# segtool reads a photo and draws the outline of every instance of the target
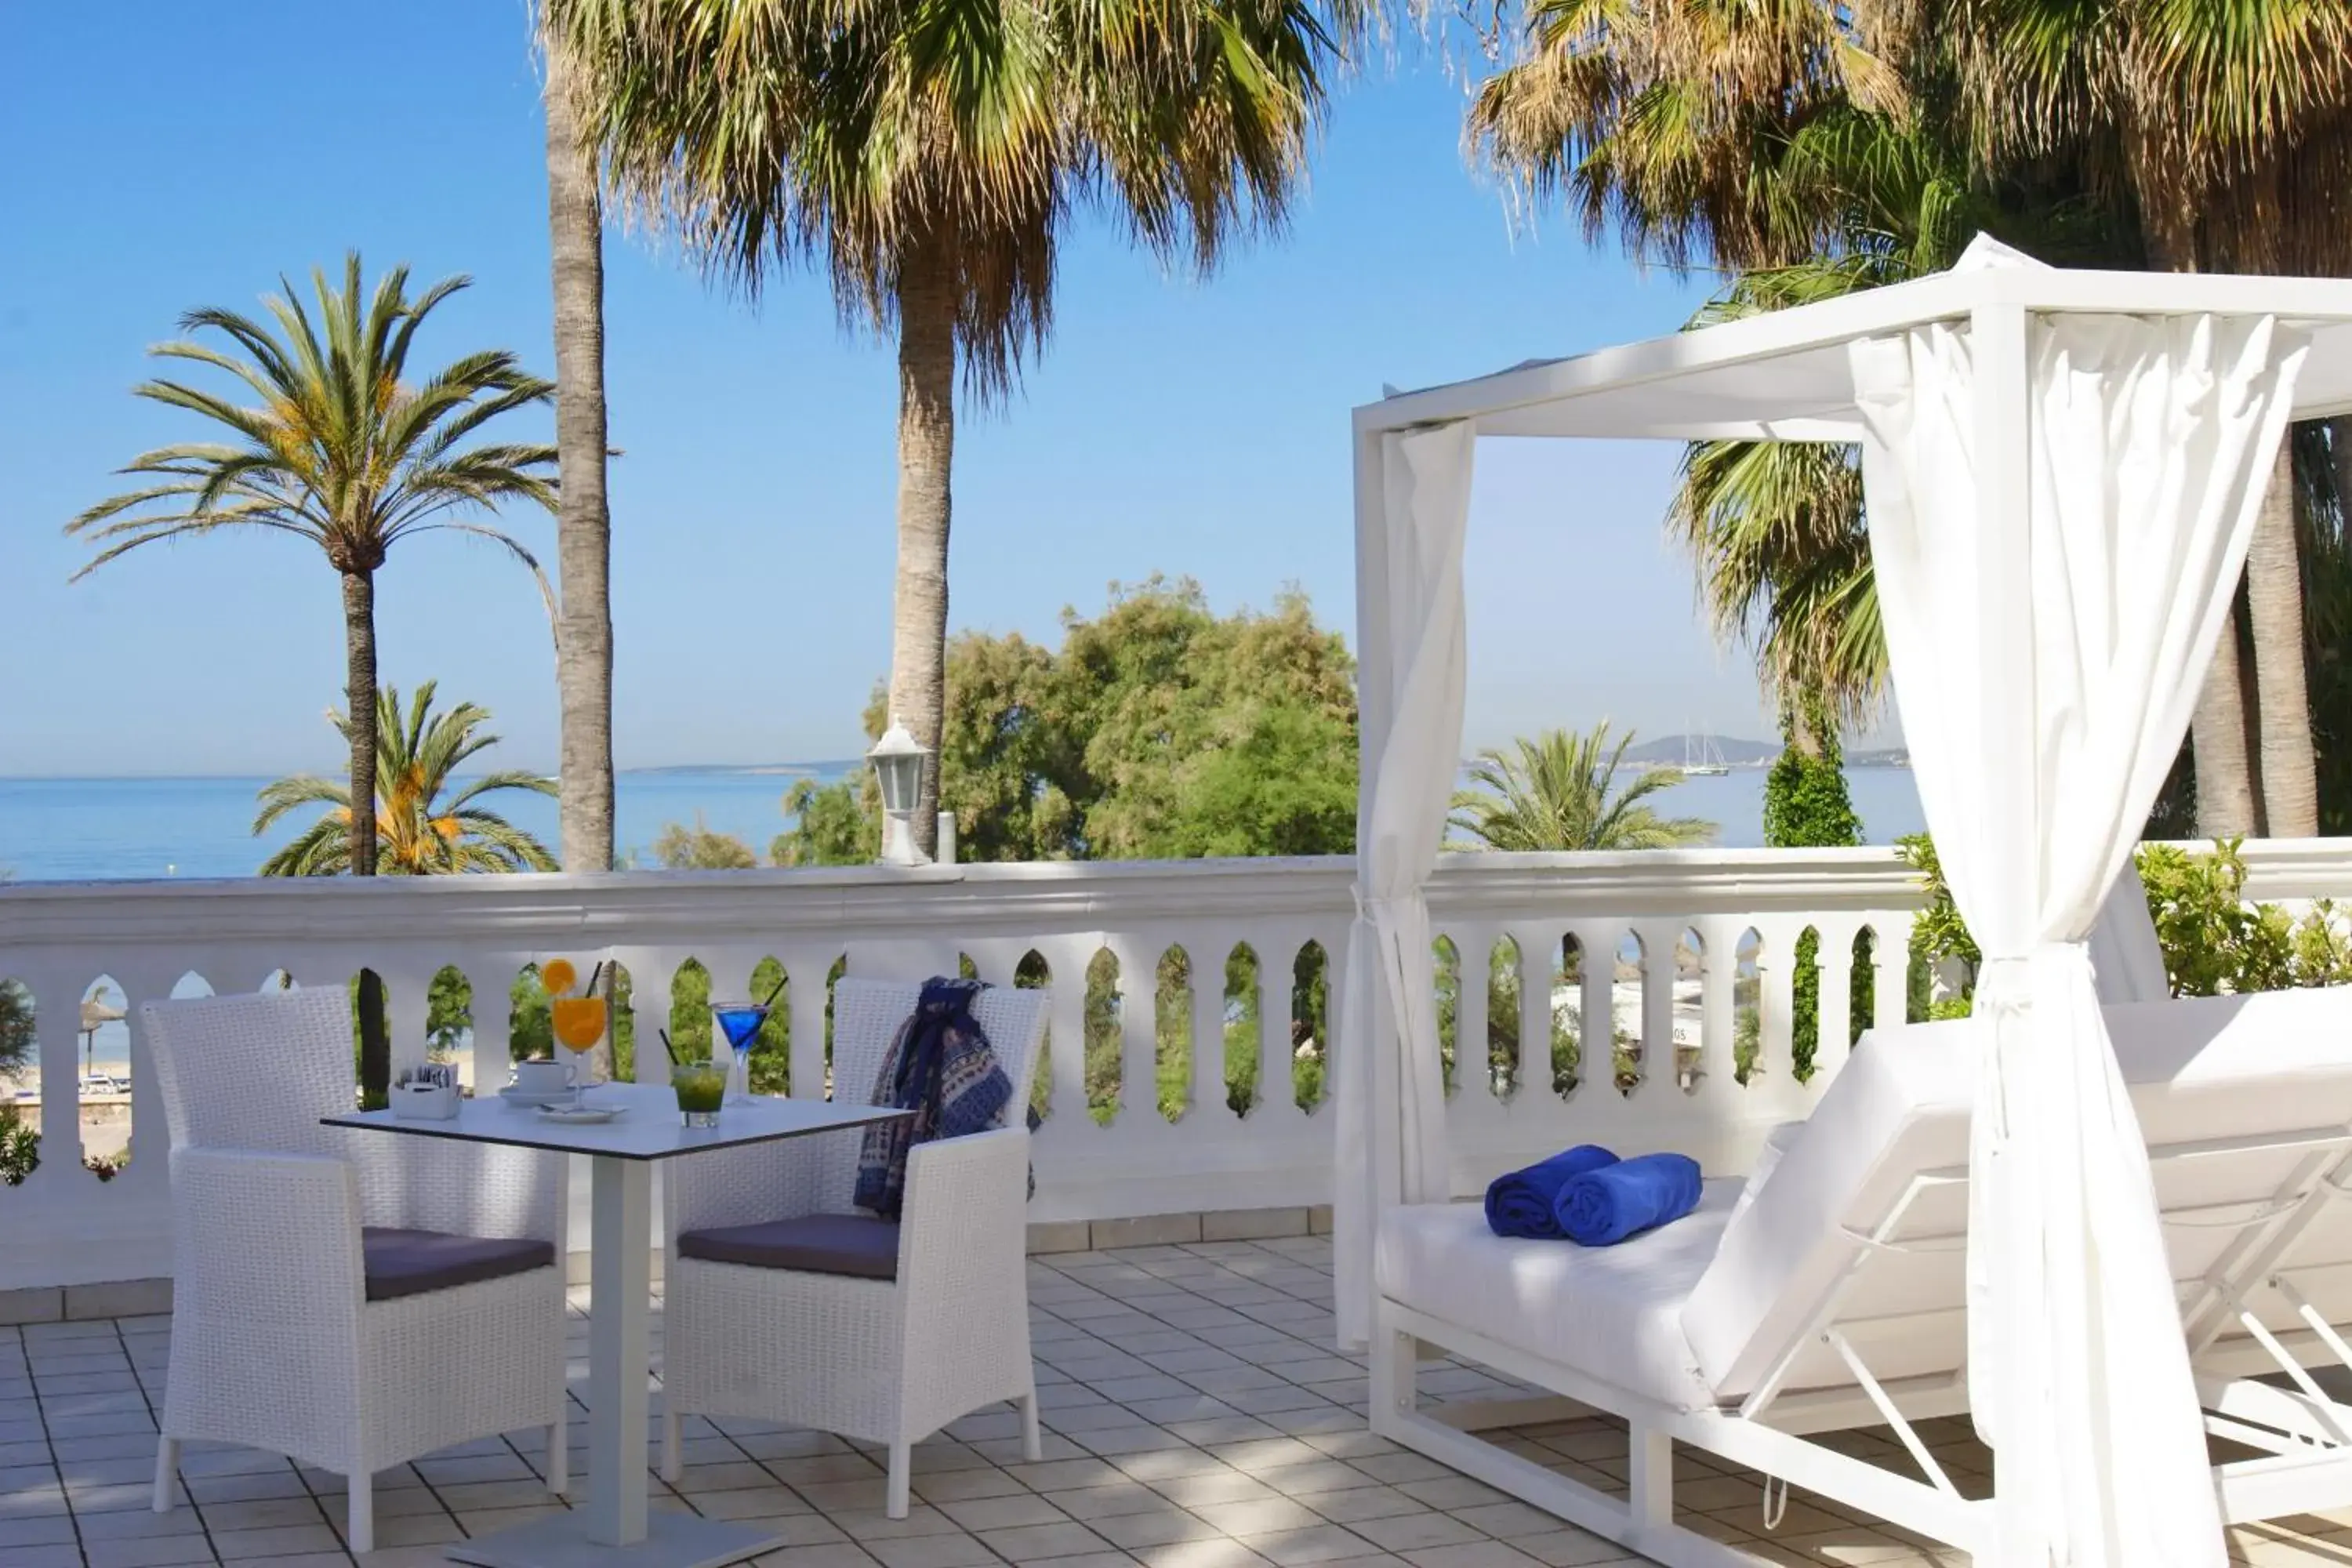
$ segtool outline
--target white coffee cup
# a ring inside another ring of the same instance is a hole
[[[525,1060],[514,1064],[514,1087],[522,1093],[532,1095],[551,1095],[563,1092],[571,1087],[570,1064],[552,1060]]]

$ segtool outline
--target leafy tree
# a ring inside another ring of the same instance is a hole
[[[33,999],[29,992],[16,980],[0,980],[0,1079],[8,1079],[22,1073],[33,1061],[38,1046]]]
[[[939,762],[941,805],[956,814],[960,858],[975,861],[1343,853],[1352,849],[1357,763],[1353,662],[1340,636],[1318,625],[1304,595],[1285,593],[1272,612],[1214,616],[1196,582],[1154,577],[1138,586],[1113,585],[1106,612],[1090,619],[1065,610],[1063,647],[1049,651],[1019,637],[963,633],[951,646],[948,668],[948,718]],[[817,790],[797,786],[786,804],[802,820],[776,843],[779,863],[825,864],[870,859],[878,837],[879,805],[871,780]],[[878,689],[865,716],[869,737],[881,734],[887,703]]]
[[[1664,818],[1644,801],[1680,782],[1680,773],[1659,766],[1646,769],[1621,788],[1615,778],[1635,734],[1630,730],[1611,747],[1611,724],[1605,720],[1583,736],[1558,729],[1516,742],[1512,752],[1491,749],[1481,752],[1468,771],[1474,786],[1454,795],[1452,826],[1491,850],[1617,850],[1669,847],[1706,842],[1715,836],[1717,825],[1699,818]]]
[[[1862,842],[1862,824],[1851,803],[1836,726],[1822,697],[1801,697],[1783,708],[1781,721],[1784,747],[1767,776],[1762,816],[1766,845],[1775,847],[1855,846]],[[1801,933],[1793,952],[1791,1018],[1793,1071],[1801,1081],[1810,1079],[1818,1052],[1821,973],[1819,931],[1809,927]],[[1874,967],[1867,962],[1855,962],[1850,975],[1849,1020],[1855,1039],[1869,1024],[1874,1006]]]
[[[793,826],[771,842],[771,861],[777,866],[871,864],[879,855],[880,824],[878,799],[870,809],[862,797],[858,785],[844,780],[821,787],[809,778],[796,781],[783,799],[783,809],[794,818]]]
[[[506,789],[554,796],[556,783],[522,770],[499,770],[479,776],[444,798],[462,767],[499,740],[480,731],[491,715],[470,702],[435,715],[436,682],[417,687],[404,720],[396,687],[378,692],[376,721],[368,727],[376,742],[377,764],[371,795],[376,806],[372,858],[384,875],[416,875],[555,870],[555,858],[538,840],[480,802]],[[253,832],[260,835],[290,812],[313,804],[330,807],[310,828],[263,864],[262,876],[344,875],[353,865],[351,795],[339,782],[299,774],[264,786]],[[342,714],[330,712],[331,721],[348,738],[355,729]]]
[[[431,311],[470,280],[454,276],[411,298],[404,266],[386,272],[363,305],[361,257],[349,253],[340,290],[315,271],[316,321],[290,287],[264,301],[282,337],[245,315],[208,307],[182,318],[183,331],[216,331],[237,353],[187,340],[163,343],[151,353],[225,371],[259,398],[253,407],[171,379],[142,383],[135,394],[224,426],[232,440],[181,443],[142,453],[122,470],[147,482],[84,510],[66,529],[100,546],[76,579],[141,545],[240,527],[289,534],[315,543],[341,578],[347,647],[349,800],[362,818],[375,816],[378,765],[374,576],[394,542],[419,533],[450,529],[496,542],[539,575],[537,563],[515,539],[466,515],[520,499],[552,508],[554,448],[540,444],[466,441],[500,416],[546,400],[551,389],[504,351],[477,351],[417,381],[407,366],[413,338]],[[376,842],[362,835],[342,868],[358,876],[375,873]]]
[[[843,315],[896,333],[899,373],[898,561],[889,705],[920,742],[937,749],[944,729],[950,481],[959,371],[968,397],[1003,395],[1051,327],[1055,266],[1066,219],[1085,206],[1107,210],[1156,253],[1208,269],[1235,232],[1280,220],[1324,97],[1324,73],[1358,19],[1357,0],[1339,0],[1333,20],[1305,2],[1237,8],[1200,1],[1136,8],[1012,0],[967,15],[899,2],[856,6],[723,0],[549,0],[548,26],[580,74],[584,126],[605,151],[610,176],[670,223],[709,266],[756,288],[771,271],[807,259],[824,268]],[[933,787],[927,785],[915,822],[921,847],[932,846]]]
[[[693,827],[676,823],[666,825],[650,849],[656,863],[664,869],[679,870],[751,869],[758,865],[757,854],[740,837],[709,828],[698,815]]]
[[[1835,727],[1816,699],[1809,723],[1796,707],[1784,708],[1781,718],[1783,749],[1766,776],[1763,806],[1763,828],[1766,845],[1776,847],[1854,846],[1863,843],[1862,822],[1854,809],[1842,763],[1842,748]],[[1808,734],[1815,742],[1810,752],[1799,740]]]
[[[1148,858],[1334,853],[1352,847],[1358,759],[1352,662],[1338,635],[1317,625],[1304,595],[1286,593],[1270,614],[1214,617],[1196,584],[1153,579],[1138,588],[1118,589],[1107,614],[1090,622],[1066,616],[1066,638],[1049,699],[1069,726],[1051,748],[1077,763],[1062,785],[1074,827],[1094,858]],[[1060,809],[1048,795],[1046,816]]]

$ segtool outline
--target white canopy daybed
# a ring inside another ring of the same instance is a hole
[[[1354,413],[1361,746],[1358,897],[1338,1034],[1337,1295],[1343,1342],[1375,1342],[1376,1426],[1410,1443],[1442,1444],[1410,1410],[1380,1404],[1411,1396],[1406,1331],[1448,1343],[1443,1314],[1398,1318],[1395,1280],[1374,1281],[1374,1239],[1385,1214],[1450,1199],[1430,931],[1424,899],[1460,752],[1465,668],[1462,558],[1475,438],[1485,436],[1858,441],[1895,693],[1928,827],[1958,903],[1985,954],[1975,1020],[1942,1031],[1965,1037],[1975,1108],[1967,1123],[1966,1405],[1998,1459],[1997,1498],[1964,1529],[1978,1561],[2025,1568],[2217,1568],[2225,1557],[2201,1396],[2184,1326],[2168,1256],[2148,1151],[2100,1012],[2085,940],[2177,752],[2288,421],[2352,412],[2352,281],[2054,271],[1981,239],[1953,272],[1820,304],[1385,399]],[[1664,1518],[1661,1475],[1647,1494],[1584,1520],[1668,1562],[1727,1562]],[[2345,1152],[2313,1147],[2275,1201],[2293,1207]],[[1517,1348],[1488,1334],[1454,1336],[1455,1348],[1515,1356],[1541,1337],[1533,1326]]]

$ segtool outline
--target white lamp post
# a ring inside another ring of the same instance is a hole
[[[885,818],[880,859],[884,865],[916,866],[928,863],[913,839],[911,824],[919,803],[924,768],[932,752],[915,740],[894,714],[890,727],[866,756],[877,777],[883,801]]]

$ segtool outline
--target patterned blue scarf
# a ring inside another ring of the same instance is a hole
[[[935,977],[925,983],[915,1011],[901,1027],[883,1062],[870,1102],[914,1111],[914,1116],[872,1125],[865,1131],[854,1198],[855,1205],[895,1222],[902,1212],[908,1153],[914,1144],[983,1131],[996,1126],[1013,1095],[1012,1082],[970,1010],[982,987],[979,982]]]

